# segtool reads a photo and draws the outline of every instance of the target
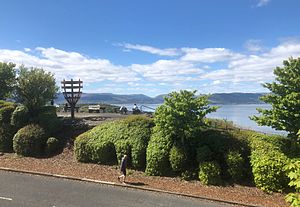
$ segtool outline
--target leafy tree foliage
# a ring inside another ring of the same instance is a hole
[[[271,91],[271,93],[266,95],[260,99],[267,103],[272,105],[271,110],[258,108],[257,110],[262,116],[253,116],[252,119],[256,121],[260,125],[266,125],[271,127],[277,130],[284,130],[289,132],[289,137],[296,138],[297,133],[300,128],[300,58],[296,59],[291,58],[288,60],[283,61],[283,67],[277,67],[274,71],[275,76],[275,81],[271,83],[266,83],[262,85]]]
[[[58,89],[55,84],[55,80],[54,75],[49,72],[45,72],[42,68],[26,68],[23,66],[21,66],[19,76],[17,80],[16,95],[17,100],[23,104],[28,108],[29,113],[33,116],[37,115],[39,109],[52,99],[54,99]]]
[[[13,90],[13,88],[15,84],[15,79],[16,75],[15,64],[11,63],[4,63],[0,62],[0,99],[8,98],[11,94]]]
[[[192,136],[194,131],[204,124],[204,116],[211,112],[216,111],[217,107],[213,106],[208,106],[209,103],[207,95],[201,96],[196,97],[196,91],[181,90],[180,92],[172,92],[166,97],[163,105],[159,106],[155,112],[155,117],[154,121],[157,127],[158,127],[166,133],[172,136],[175,142],[181,142],[183,145],[187,138]]]

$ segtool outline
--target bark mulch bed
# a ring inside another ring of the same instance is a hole
[[[207,186],[203,185],[198,181],[185,181],[179,178],[162,177],[146,176],[143,172],[131,170],[128,170],[127,185],[134,185],[142,187],[159,189],[198,196],[202,196],[210,198],[220,199],[230,201],[234,201],[246,204],[273,207],[282,207],[287,206],[284,200],[284,195],[279,193],[267,194],[254,187],[243,186],[239,185],[227,186]],[[6,153],[0,157],[0,167],[10,168],[14,169],[25,170],[47,173],[57,174],[81,178],[85,178],[111,182],[118,182],[117,177],[119,174],[118,166],[111,166],[92,164],[86,164],[77,162],[74,157],[72,147],[66,147],[61,154],[48,158],[38,158],[20,157],[12,153]]]

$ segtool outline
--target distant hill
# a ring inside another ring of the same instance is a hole
[[[264,103],[259,98],[264,95],[266,94],[264,93],[214,93],[216,94],[212,94],[212,95],[210,98],[211,103],[216,104],[260,104]]]
[[[139,94],[123,95],[108,93],[83,93],[79,103],[85,103],[89,104],[96,103],[121,104],[131,104],[135,103],[140,104],[158,104],[163,103],[164,97],[167,94],[160,95],[153,98],[143,94]],[[210,98],[211,103],[216,104],[257,104],[264,103],[258,99],[265,93],[214,93]],[[66,102],[62,94],[58,94],[57,98],[54,103],[62,104]]]
[[[154,98],[149,97],[145,95],[141,94],[121,95],[109,93],[83,93],[79,101],[79,103],[100,103],[119,104],[121,103],[126,104],[130,104],[135,103],[139,104],[148,103],[154,104],[156,103],[160,103],[164,102],[160,98],[157,100]],[[59,104],[62,104],[66,102],[64,98],[63,94],[58,94],[57,99],[54,101]]]

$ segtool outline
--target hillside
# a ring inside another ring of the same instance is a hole
[[[79,103],[98,103],[121,104],[130,104],[134,103],[141,104],[158,104],[163,102],[163,97],[166,95],[160,95],[153,98],[142,94],[137,94],[123,95],[108,93],[83,93]],[[214,93],[210,98],[211,103],[216,104],[258,104],[263,103],[258,98],[265,94],[261,93]],[[65,103],[65,98],[64,100],[63,94],[58,94],[58,96],[54,103],[62,104]]]

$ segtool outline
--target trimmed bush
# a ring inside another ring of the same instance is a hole
[[[36,123],[37,123],[45,129],[48,134],[54,134],[61,129],[62,125],[61,121],[57,118],[56,109],[56,107],[52,106],[45,106],[40,109],[36,122],[34,119],[35,124]]]
[[[15,152],[19,155],[28,156],[37,156],[41,155],[44,149],[46,143],[47,137],[45,132],[44,129],[37,125],[30,124],[22,128],[14,135],[13,140],[13,148]]]
[[[118,164],[121,164],[121,160],[124,155],[126,154],[127,156],[127,166],[130,166],[131,164],[131,157],[130,159],[131,151],[131,147],[128,141],[129,140],[119,140],[115,142],[115,147],[116,153]]]
[[[277,192],[281,192],[287,187],[288,179],[286,174],[284,170],[284,166],[288,163],[288,159],[280,150],[278,146],[275,146],[270,143],[266,142],[267,136],[265,135],[258,135],[251,137],[250,141],[251,153],[250,160],[252,168],[252,171],[254,178],[255,185],[261,189],[267,192],[271,192],[273,191]]]
[[[290,179],[289,186],[294,188],[294,192],[293,193],[289,193],[285,198],[287,202],[291,204],[290,207],[299,207],[300,205],[300,158],[292,160],[291,161],[285,168],[286,172],[287,171],[289,179]]]
[[[151,129],[153,125],[152,120],[146,117],[142,116],[131,116],[123,120],[119,120],[102,124],[83,134],[76,138],[75,143],[75,156],[78,161],[87,162],[92,162],[101,163],[101,160],[97,161],[98,155],[93,154],[98,150],[95,150],[95,145],[99,146],[105,143],[110,143],[114,145],[114,149],[112,150],[115,154],[112,158],[112,163],[116,162],[116,158],[120,162],[122,155],[127,154],[129,158],[129,167],[131,164],[133,168],[138,169],[145,169],[146,164],[146,150],[151,134]]]
[[[47,139],[46,146],[46,150],[47,154],[51,154],[55,152],[59,149],[59,141],[58,139],[54,137],[51,137]]]
[[[147,162],[146,171],[145,171],[147,175],[166,175],[170,174],[171,168],[169,160],[169,154],[172,144],[170,135],[165,135],[156,127],[154,127],[154,131],[150,139],[149,144],[147,150]]]
[[[84,162],[91,162],[91,158],[90,153],[88,146],[88,143],[90,139],[89,132],[85,132],[77,137],[74,143],[74,154],[77,161]]]
[[[8,105],[3,105],[5,106],[0,107],[0,122],[1,126],[3,124],[10,124],[11,118],[11,116],[13,112],[15,109],[15,108],[14,104],[6,104]]]
[[[200,163],[199,168],[199,179],[202,184],[209,185],[217,185],[221,183],[221,179],[220,175],[221,173],[221,169],[218,163],[213,161],[211,162],[206,162]]]
[[[238,151],[234,151],[230,150],[226,155],[226,158],[225,158],[227,166],[228,167],[227,170],[229,174],[234,181],[240,181],[245,175],[245,161],[242,156]]]
[[[209,147],[210,146],[204,145],[203,146],[199,146],[197,149],[197,153],[196,158],[197,162],[200,163],[208,161],[211,161],[213,156],[213,153]]]
[[[5,124],[1,126],[0,127],[0,152],[11,152],[13,149],[13,132],[10,126]]]
[[[190,169],[185,170],[180,174],[181,178],[188,181],[191,180],[196,180],[198,176],[198,168],[196,169],[188,168]]]
[[[21,105],[16,107],[12,114],[11,121],[11,125],[13,125],[16,129],[20,129],[21,128],[29,123],[29,116],[28,109],[23,105]]]
[[[187,164],[187,157],[185,152],[183,148],[175,145],[174,144],[170,151],[169,162],[170,160],[171,167],[174,172],[182,172],[185,168]]]
[[[103,142],[93,141],[94,142],[89,142],[88,145],[89,151],[91,152],[90,156],[91,162],[99,164],[114,164],[117,162],[116,151],[114,146],[112,142],[104,141]]]

